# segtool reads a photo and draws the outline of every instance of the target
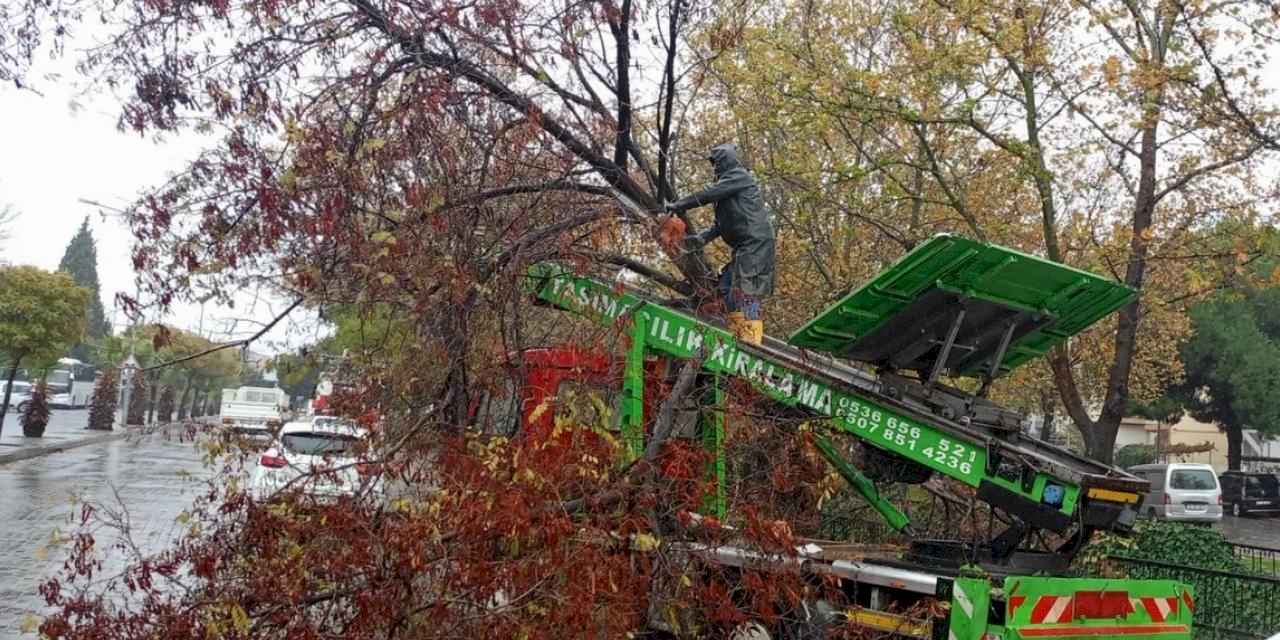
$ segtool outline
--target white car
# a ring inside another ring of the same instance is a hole
[[[20,413],[24,411],[31,398],[32,386],[29,382],[14,380],[13,387],[10,397],[8,406]],[[3,395],[7,387],[6,383],[0,382],[0,401],[3,401]]]
[[[334,499],[344,496],[379,496],[382,489],[382,478],[369,471],[375,467],[367,461],[369,432],[349,421],[328,417],[316,417],[311,420],[290,422],[283,425],[269,447],[261,456],[253,477],[252,489],[256,497],[263,500],[269,499],[282,491],[298,490],[305,496],[323,499]]]

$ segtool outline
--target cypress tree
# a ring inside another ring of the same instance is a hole
[[[76,284],[86,288],[90,291],[85,332],[86,338],[94,340],[102,338],[110,333],[110,325],[106,318],[100,294],[100,284],[97,272],[97,262],[96,245],[89,227],[89,220],[87,215],[78,231],[68,244],[60,263],[58,269],[71,275]],[[87,361],[90,351],[86,344],[81,343],[72,348],[73,357]]]
[[[101,371],[95,386],[94,395],[90,405],[88,430],[112,430],[118,402],[118,381],[116,368],[106,368]]]

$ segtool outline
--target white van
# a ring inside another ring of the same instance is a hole
[[[1223,515],[1221,487],[1213,467],[1207,464],[1185,463],[1139,465],[1129,468],[1129,472],[1146,479],[1150,482],[1149,492],[1140,506],[1140,512],[1149,517],[1180,521],[1201,522],[1219,522]]]
[[[244,386],[233,389],[222,389],[222,400],[219,411],[223,425],[243,434],[269,436],[284,422],[288,404],[287,394],[281,389],[274,387],[258,387]]]

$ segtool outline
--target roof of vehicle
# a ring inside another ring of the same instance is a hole
[[[297,433],[326,433],[362,437],[368,435],[368,431],[352,421],[341,419],[337,419],[327,416],[316,416],[308,420],[291,421],[283,425],[280,430],[281,435]]]
[[[1127,469],[1129,471],[1153,471],[1167,468],[1188,469],[1206,469],[1213,471],[1212,465],[1203,463],[1186,463],[1180,462],[1178,463],[1155,463],[1132,466]]]
[[[1234,470],[1229,470],[1221,473],[1220,476],[1230,475],[1251,476],[1274,476],[1278,474],[1268,472],[1258,472]]]
[[[22,387],[26,387],[28,388],[32,386],[30,382],[24,381],[15,380],[13,383],[15,389]],[[0,381],[0,389],[6,388],[6,383]]]

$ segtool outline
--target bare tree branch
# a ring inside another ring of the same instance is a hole
[[[298,298],[283,311],[256,333],[246,338],[218,345],[200,352],[140,369],[141,372],[147,372],[199,358],[229,348],[247,346],[271,330],[277,324],[303,303],[304,298]]]

